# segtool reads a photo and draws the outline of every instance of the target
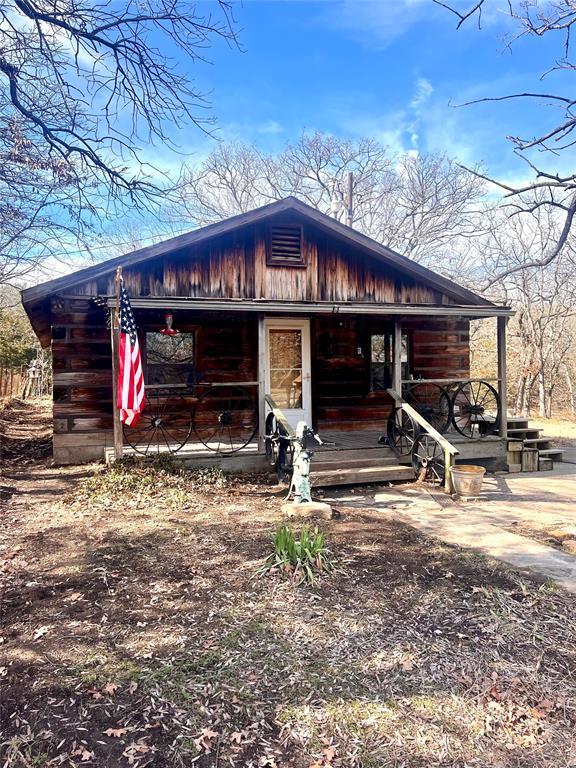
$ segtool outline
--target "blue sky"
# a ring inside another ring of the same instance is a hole
[[[525,176],[525,166],[515,159],[505,136],[514,132],[529,136],[549,124],[555,115],[552,109],[529,101],[455,108],[449,104],[521,90],[563,90],[559,82],[565,75],[552,74],[543,84],[538,79],[560,52],[561,39],[551,36],[538,40],[520,40],[509,50],[505,45],[512,28],[497,0],[487,7],[482,31],[473,22],[456,32],[454,16],[427,0],[285,0],[278,2],[247,0],[235,9],[242,52],[219,42],[209,53],[212,65],[199,64],[193,73],[202,90],[210,92],[221,139],[250,141],[265,149],[278,149],[304,129],[319,130],[339,136],[370,136],[381,140],[394,151],[443,152],[469,164],[482,163],[495,176],[513,180]],[[178,141],[188,160],[202,158],[214,143],[192,129],[180,133]],[[160,150],[154,157],[168,167],[181,161]]]

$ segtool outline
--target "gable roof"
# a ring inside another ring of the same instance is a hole
[[[53,294],[73,287],[86,281],[96,279],[112,272],[119,266],[128,267],[201,243],[213,237],[223,235],[245,226],[257,223],[281,213],[296,213],[322,230],[346,241],[375,258],[423,282],[465,305],[495,306],[492,302],[400,254],[299,200],[293,197],[288,197],[253,210],[134,251],[40,284],[22,291],[22,301],[25,306],[39,302]]]

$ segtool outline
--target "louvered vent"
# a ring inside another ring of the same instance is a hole
[[[270,229],[268,263],[272,265],[285,265],[298,266],[304,264],[302,249],[302,228],[298,225],[273,225]]]

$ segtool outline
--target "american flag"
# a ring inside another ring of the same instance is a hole
[[[118,384],[118,400],[117,405],[120,411],[120,420],[128,426],[132,426],[137,422],[145,404],[145,393],[143,372],[134,316],[123,282],[121,282],[120,289],[119,347]]]

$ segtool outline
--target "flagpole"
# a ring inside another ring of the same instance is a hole
[[[123,454],[123,436],[122,425],[120,419],[120,411],[117,404],[118,394],[118,365],[119,343],[120,307],[120,290],[122,278],[122,267],[118,267],[116,271],[115,281],[116,297],[116,305],[112,312],[111,333],[112,355],[112,377],[113,399],[113,417],[114,439],[114,460],[116,461],[122,458]]]

